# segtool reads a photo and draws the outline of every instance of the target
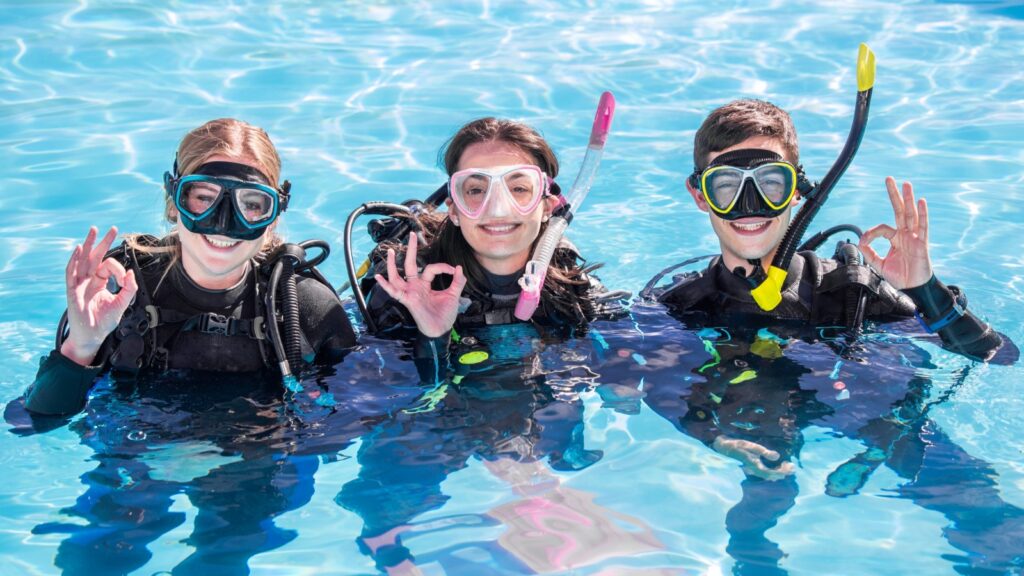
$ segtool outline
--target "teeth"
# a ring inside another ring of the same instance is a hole
[[[745,230],[749,230],[751,231],[760,229],[768,225],[768,221],[754,224],[747,224],[733,223],[733,226]]]
[[[498,226],[483,226],[486,230],[494,232],[506,232],[511,231],[514,227],[514,225],[502,225]]]
[[[212,245],[219,248],[228,248],[238,244],[238,240],[224,241],[216,240],[207,236],[203,237]]]

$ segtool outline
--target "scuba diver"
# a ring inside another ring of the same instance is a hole
[[[955,525],[944,532],[951,544],[970,553],[957,571],[982,574],[992,566],[1013,566],[1019,559],[1009,542],[1019,542],[1024,528],[1024,513],[1000,499],[990,466],[964,453],[927,418],[929,383],[903,367],[916,353],[920,369],[932,363],[908,338],[899,338],[901,349],[880,359],[884,374],[865,373],[854,386],[855,373],[866,370],[877,340],[891,335],[861,332],[867,323],[917,319],[926,332],[937,335],[944,347],[970,359],[1009,364],[1018,360],[1018,348],[969,311],[963,291],[936,280],[928,255],[928,204],[916,198],[909,182],[898,190],[894,178],[885,179],[897,226],[879,225],[862,234],[853,226],[838,226],[810,239],[798,253],[801,236],[852,159],[864,133],[873,82],[874,56],[862,45],[858,71],[858,97],[853,128],[837,161],[819,183],[809,181],[800,165],[796,131],[788,114],[774,104],[757,100],[737,100],[713,110],[695,134],[694,170],[685,184],[698,208],[707,213],[722,250],[703,271],[678,275],[667,289],[654,286],[674,266],[655,277],[642,292],[642,298],[659,302],[701,339],[689,351],[704,349],[713,359],[693,371],[708,380],[704,384],[646,378],[644,401],[683,432],[744,465],[743,497],[727,518],[735,573],[781,573],[778,562],[785,555],[764,535],[794,503],[797,489],[793,462],[802,443],[801,430],[810,423],[831,427],[868,445],[866,451],[830,474],[826,493],[839,498],[855,494],[881,462],[908,480],[899,492],[925,508],[941,512]],[[861,236],[858,244],[840,242],[834,259],[819,258],[814,251],[833,231],[850,230]],[[840,357],[830,371],[819,366],[822,346],[809,354],[803,343],[824,343]],[[887,238],[893,246],[883,258],[871,247],[873,239]],[[803,200],[807,203],[791,221],[793,206]],[[821,330],[837,330],[842,336],[825,338]],[[812,335],[785,334],[795,329]]]
[[[364,439],[359,449],[360,477],[345,485],[335,501],[365,519],[359,544],[383,572],[414,571],[416,560],[401,539],[401,534],[431,531],[411,523],[416,517],[445,505],[442,484],[449,475],[481,461],[491,472],[523,467],[550,478],[543,470],[581,470],[601,458],[601,453],[583,448],[583,405],[578,393],[594,375],[583,366],[556,374],[544,371],[546,344],[586,330],[592,321],[621,313],[620,293],[606,291],[572,245],[560,237],[542,284],[538,306],[523,321],[519,304],[531,251],[545,242],[551,223],[568,212],[558,183],[559,163],[549,144],[529,125],[504,119],[482,118],[465,124],[444,146],[440,154],[449,179],[427,202],[414,204],[384,225],[409,224],[379,244],[370,257],[375,274],[358,283],[350,255],[350,278],[370,333],[412,339],[414,363],[427,390],[416,405],[400,412]],[[454,522],[495,525],[495,519],[518,527],[517,515],[502,508],[491,517],[464,518]],[[524,540],[518,537],[509,549],[487,548],[488,554],[520,567],[535,560],[507,558]],[[457,571],[470,569],[458,564],[460,554],[441,553],[429,559]],[[577,530],[594,532],[593,526],[606,528],[611,522],[597,520]],[[597,164],[584,162],[582,173],[592,177]],[[572,491],[562,486],[549,497],[561,498]],[[444,201],[448,213],[432,209]]]
[[[314,267],[328,255],[327,243],[286,244],[273,232],[278,217],[289,207],[290,182],[279,183],[281,159],[265,131],[236,119],[218,119],[190,131],[180,143],[172,172],[165,173],[166,217],[175,229],[163,238],[130,234],[119,248],[109,250],[118,232],[112,227],[98,243],[96,227],[91,228],[84,242],[76,247],[66,269],[68,310],[58,330],[56,348],[43,360],[35,380],[25,394],[25,407],[35,415],[69,415],[81,411],[94,382],[108,370],[117,381],[187,369],[223,373],[280,373],[287,378],[306,362],[336,363],[355,342],[354,331],[333,288]],[[323,253],[307,260],[304,248],[319,247]]]
[[[904,182],[901,194],[891,176],[885,182],[896,219],[896,227],[881,223],[862,234],[859,245],[841,244],[836,259],[819,259],[811,249],[793,254],[788,247],[797,243],[793,231],[806,226],[826,191],[808,181],[800,165],[796,131],[787,112],[768,102],[756,100],[736,100],[713,111],[697,131],[694,142],[694,169],[685,186],[699,209],[707,213],[722,250],[702,272],[683,274],[668,288],[644,291],[674,311],[705,325],[756,317],[824,325],[842,324],[858,331],[866,320],[894,320],[917,316],[926,331],[938,334],[946,348],[974,359],[991,360],[1004,346],[1004,339],[968,309],[965,294],[955,286],[947,287],[934,276],[928,250],[928,211],[923,198],[916,202],[911,184]],[[804,209],[791,224],[792,209],[804,195],[818,200],[813,210]],[[869,244],[881,236],[893,243],[890,252],[882,258]],[[775,300],[766,302],[759,292],[775,283]],[[1016,357],[1016,348],[1007,342],[1004,357]],[[784,269],[776,265],[787,257],[791,260]],[[849,153],[836,164],[849,163]],[[773,263],[766,272],[764,262]]]
[[[524,273],[533,248],[544,236],[549,219],[562,209],[560,187],[555,181],[559,168],[558,160],[546,141],[531,126],[508,120],[484,117],[464,125],[448,142],[440,153],[450,180],[443,189],[447,214],[426,209],[414,215],[419,232],[408,234],[407,246],[395,241],[381,243],[371,258],[379,263],[372,282],[365,281],[362,292],[369,291],[365,304],[367,325],[382,333],[414,333],[414,356],[426,382],[443,381],[451,344],[455,341],[458,359],[486,358],[487,351],[471,349],[481,343],[477,338],[462,339],[461,333],[491,326],[525,323],[515,315]],[[595,318],[611,316],[621,309],[616,300],[624,293],[607,291],[591,273],[597,266],[587,266],[573,245],[561,238],[544,281],[538,309],[527,322],[537,334],[582,332]],[[402,274],[395,262],[404,251]]]

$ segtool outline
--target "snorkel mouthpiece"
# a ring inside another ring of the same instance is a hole
[[[515,317],[523,321],[529,320],[539,306],[541,292],[550,262],[562,236],[573,216],[573,212],[579,209],[590,189],[598,168],[614,114],[615,104],[614,96],[609,92],[604,92],[599,101],[586,152],[580,171],[569,192],[565,197],[566,204],[549,221],[544,234],[540,239],[519,283],[522,289],[514,313]]]
[[[855,112],[851,128],[843,148],[837,159],[821,181],[815,188],[805,195],[806,203],[793,220],[781,242],[764,281],[750,292],[752,296],[761,309],[768,311],[773,310],[782,300],[781,292],[789,266],[802,237],[810,223],[826,200],[831,190],[845,172],[859,148],[866,128],[875,77],[875,56],[868,46],[862,43],[859,47],[856,69],[857,73],[858,92],[856,97]]]

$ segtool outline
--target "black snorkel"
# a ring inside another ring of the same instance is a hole
[[[751,294],[760,308],[767,311],[773,310],[782,300],[781,293],[790,264],[802,237],[819,210],[827,199],[829,193],[844,173],[858,150],[866,128],[875,75],[875,56],[865,43],[859,46],[857,65],[857,77],[858,89],[852,126],[841,153],[823,179],[805,195],[806,203],[792,221],[780,245],[763,281],[755,288],[751,290]]]

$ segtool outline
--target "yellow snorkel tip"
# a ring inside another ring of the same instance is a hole
[[[758,306],[763,310],[770,311],[777,307],[782,299],[781,293],[784,282],[787,276],[787,271],[774,266],[770,266],[767,272],[767,278],[761,284],[750,292]]]
[[[872,88],[875,80],[876,63],[874,54],[866,44],[862,43],[859,46],[857,64],[857,73],[858,91],[863,92]]]
[[[358,269],[356,274],[357,278],[362,278],[369,271],[370,265],[370,260],[366,259]]]

